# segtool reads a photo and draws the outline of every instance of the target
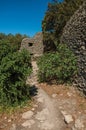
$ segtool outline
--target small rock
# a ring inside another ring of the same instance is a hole
[[[5,121],[7,118],[8,117],[4,117]]]
[[[57,95],[58,94],[52,94],[52,96],[54,99]]]
[[[36,110],[34,109],[36,108],[32,108],[32,111]]]
[[[71,115],[65,115],[64,118],[65,122],[68,124],[74,121],[73,120],[73,119]]]
[[[81,46],[81,49],[84,50],[85,50],[85,46]]]
[[[82,130],[80,129],[84,128],[83,122],[81,120],[77,119],[76,121],[75,119],[75,128],[78,128],[78,130]]]
[[[32,111],[28,111],[24,113],[23,112],[22,117],[24,119],[29,119],[33,116],[33,112]]]
[[[72,115],[68,115],[66,111],[61,111],[62,115],[63,114],[65,122],[68,124],[72,122],[73,120],[73,119]]]
[[[9,119],[8,122],[9,123],[13,120]]]
[[[80,110],[78,113],[81,114]]]
[[[22,125],[23,127],[27,127],[31,128],[31,126],[36,122],[33,120],[29,120],[25,121]]]
[[[72,93],[68,92],[67,93],[67,94],[70,98],[72,95]]]

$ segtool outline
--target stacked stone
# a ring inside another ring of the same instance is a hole
[[[30,38],[24,38],[21,43],[21,47],[20,50],[25,48],[26,49],[35,57],[35,56],[39,56],[43,54],[43,37],[41,32],[37,33],[34,37]],[[32,44],[32,45],[31,46],[31,44]]]
[[[78,68],[78,73],[75,79],[74,80],[75,83],[82,92],[83,90],[83,92],[86,96],[86,2],[83,3],[83,4],[75,13],[68,22],[66,26],[64,28],[63,33],[61,37],[61,42],[63,43],[67,43],[67,44],[72,51],[73,51],[77,58]]]

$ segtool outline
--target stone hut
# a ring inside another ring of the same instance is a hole
[[[21,47],[20,50],[24,48],[28,50],[32,56],[33,54],[34,57],[38,56],[37,57],[43,54],[43,37],[41,32],[37,33],[33,38],[24,38],[21,43]]]
[[[77,85],[80,90],[84,92],[85,96],[86,94],[86,1],[85,1],[82,6],[78,9],[68,22],[66,26],[64,28],[63,33],[61,38],[61,42],[64,43],[66,43],[69,47],[75,54],[77,58],[78,66],[79,70],[78,68],[78,74],[74,80],[76,85]]]

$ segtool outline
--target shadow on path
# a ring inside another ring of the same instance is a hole
[[[38,91],[38,88],[34,85],[33,84],[30,88],[30,92],[29,90],[30,94],[31,98],[32,97],[37,95]]]

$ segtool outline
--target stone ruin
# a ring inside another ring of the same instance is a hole
[[[30,38],[25,38],[22,40],[20,50],[25,48],[26,49],[28,50],[33,57],[37,57],[43,54],[43,37],[41,32],[37,33],[34,37]]]
[[[76,85],[79,89],[81,91],[86,95],[86,1],[85,1],[82,6],[78,9],[70,19],[64,28],[63,31],[60,41],[62,43],[66,43],[72,51],[73,51],[77,58],[78,68],[78,73],[76,77],[75,79],[74,77],[74,85]],[[36,34],[33,38],[24,38],[22,41],[21,45],[21,49],[24,48],[26,48],[29,52],[30,50],[31,55],[38,56],[42,55],[44,50],[43,42],[43,38],[42,33],[40,33]]]
[[[83,92],[86,96],[86,1],[85,1],[82,6],[78,9],[68,22],[64,28],[63,33],[61,37],[61,43],[66,43],[72,51],[73,51],[77,58],[78,66],[79,70],[78,68],[78,74],[74,80],[76,86],[77,85],[79,89],[79,90],[83,91]]]

